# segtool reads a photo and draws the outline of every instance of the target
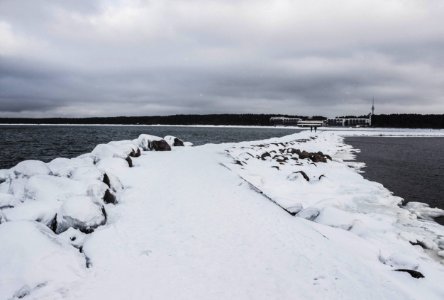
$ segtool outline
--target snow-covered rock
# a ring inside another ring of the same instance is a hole
[[[79,197],[73,197],[65,201],[64,202],[57,213],[56,222],[57,220],[56,233],[60,233],[65,231],[70,228],[73,228],[85,233],[91,233],[96,228],[106,223],[106,213],[104,207],[97,203],[92,198],[81,196]]]
[[[27,297],[33,299],[35,294],[45,290],[49,290],[54,291],[61,288],[66,288],[65,284],[78,280],[85,274],[85,261],[83,256],[73,247],[60,239],[45,226],[35,222],[24,221],[22,222],[8,222],[0,224],[0,299],[17,299]]]
[[[30,177],[34,175],[46,175],[50,174],[51,171],[47,165],[47,164],[41,161],[35,160],[28,160],[21,162],[11,169],[13,176],[18,177]]]
[[[145,151],[149,151],[152,149],[151,146],[151,142],[154,141],[159,141],[163,139],[160,137],[155,136],[146,134],[141,134],[136,141],[138,147],[142,148]]]
[[[164,139],[170,146],[171,147],[184,146],[184,142],[180,139],[176,137],[172,136],[165,136]]]

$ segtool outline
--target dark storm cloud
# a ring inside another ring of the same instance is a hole
[[[443,21],[444,5],[441,1],[364,0],[312,1],[206,1],[202,0],[184,1],[87,1],[63,2],[4,0],[0,4],[0,116],[70,116],[143,115],[189,113],[262,112],[331,115],[368,113],[372,97],[376,98],[377,112],[399,112],[444,113]]]

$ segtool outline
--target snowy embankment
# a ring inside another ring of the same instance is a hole
[[[402,207],[400,198],[394,196],[380,184],[366,180],[358,172],[359,164],[351,164],[343,161],[353,158],[353,149],[343,143],[344,132],[304,132],[290,136],[263,141],[193,147],[178,147],[184,143],[173,137],[160,138],[142,134],[137,140],[116,142],[97,146],[92,153],[71,159],[55,159],[49,163],[26,161],[9,170],[0,170],[0,299],[28,298],[35,299],[223,299],[229,298],[278,299],[442,299],[444,295],[442,283],[444,276],[444,227],[427,219],[444,212],[415,203]]]

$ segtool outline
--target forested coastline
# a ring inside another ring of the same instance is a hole
[[[308,119],[308,117],[293,115],[259,114],[214,114],[196,115],[180,115],[158,116],[133,116],[129,117],[125,116],[111,117],[77,118],[0,118],[0,124],[98,124],[149,125],[232,125],[257,126],[267,126],[272,125],[269,118],[278,116],[287,117],[295,117],[304,119]],[[372,127],[379,127],[410,128],[444,128],[444,114],[431,114],[427,115],[415,114],[381,114],[372,116]],[[320,116],[315,116],[311,118],[317,120],[322,120],[327,118]]]

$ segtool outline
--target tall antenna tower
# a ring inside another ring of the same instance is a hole
[[[373,96],[372,106],[371,111],[372,109],[372,115],[374,115],[374,109],[375,111],[374,102],[374,98]]]

